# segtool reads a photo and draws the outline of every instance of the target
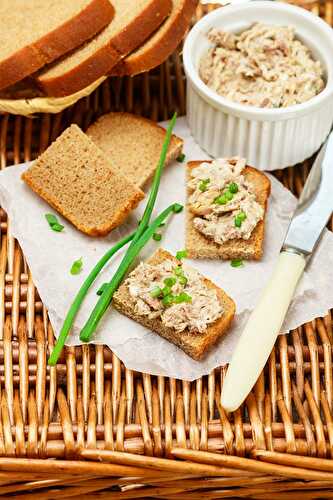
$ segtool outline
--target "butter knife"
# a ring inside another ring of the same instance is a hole
[[[262,371],[271,352],[282,325],[300,278],[315,249],[325,227],[333,211],[333,132],[331,132],[319,152],[311,170],[292,218],[275,268],[272,275],[247,323],[233,354],[224,380],[221,397],[221,405],[228,411],[234,411],[241,405],[253,387]]]

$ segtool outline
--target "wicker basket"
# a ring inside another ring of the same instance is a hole
[[[36,492],[39,499],[76,498],[84,499],[101,497],[120,499],[142,498],[185,499],[217,498],[298,499],[333,498],[333,416],[332,323],[330,315],[302,326],[287,336],[279,337],[265,369],[243,407],[232,414],[225,414],[219,403],[224,367],[192,383],[128,371],[112,352],[100,345],[66,349],[57,367],[49,368],[45,361],[54,341],[52,329],[21,250],[11,235],[11,228],[4,212],[0,210],[1,226],[0,277],[0,377],[1,385],[0,408],[0,498],[35,498]],[[110,110],[127,110],[157,119],[167,119],[175,109],[181,114],[185,113],[185,87],[180,55],[176,53],[154,72],[133,78],[108,80],[93,94],[60,114],[44,115],[31,119],[8,115],[0,117],[0,168],[34,158],[70,123],[75,122],[85,128],[99,115]],[[310,161],[275,174],[296,196],[301,190],[311,165]],[[301,3],[333,24],[333,2],[305,2]],[[200,17],[208,7],[199,7],[196,15]]]

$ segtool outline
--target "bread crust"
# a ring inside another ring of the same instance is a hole
[[[62,97],[73,94],[83,88],[88,86],[99,78],[109,73],[112,67],[119,62],[121,58],[125,56],[140,45],[153,31],[157,29],[170,12],[172,4],[170,0],[151,0],[149,5],[119,33],[112,38],[107,45],[102,47],[88,58],[83,61],[76,67],[61,75],[53,77],[46,74],[35,75],[36,83],[45,95],[55,97]]]
[[[270,194],[271,186],[270,181],[265,174],[250,166],[246,166],[244,170],[245,176],[250,180],[252,179],[258,201],[264,209],[264,219],[258,223],[248,240],[240,240],[236,239],[230,240],[220,245],[206,237],[196,229],[193,225],[194,214],[190,211],[188,201],[186,204],[186,247],[189,257],[195,259],[220,259],[229,260],[238,258],[250,260],[258,260],[262,257],[265,228],[265,222],[268,199]],[[187,183],[190,178],[190,170],[200,165],[203,161],[195,161],[187,163]],[[187,199],[190,195],[190,191],[187,187]],[[206,162],[211,164],[211,161]]]
[[[118,311],[148,328],[179,347],[187,354],[195,360],[200,360],[207,352],[228,329],[230,326],[234,317],[236,308],[234,301],[221,289],[208,279],[204,278],[205,283],[208,287],[216,290],[219,299],[224,307],[224,313],[221,317],[208,327],[206,331],[202,333],[192,333],[188,331],[181,332],[177,332],[173,329],[165,326],[160,319],[149,319],[136,313],[134,309],[134,302],[128,291],[127,286],[123,283],[113,297],[113,305]],[[157,264],[167,259],[173,260],[178,265],[178,261],[174,256],[164,249],[159,249],[146,261],[151,264]]]
[[[36,71],[72,50],[91,38],[108,24],[112,19],[114,15],[114,10],[109,0],[92,0],[82,11],[59,27],[44,36],[34,43],[23,48],[0,63],[0,90],[10,86],[30,75]]]
[[[162,37],[158,39],[156,43],[144,51],[144,45],[122,60],[111,70],[111,76],[132,76],[149,70],[159,65],[169,57],[177,48],[184,36],[189,26],[192,17],[195,13],[196,8],[198,4],[198,0],[184,0],[182,7],[168,27]],[[168,18],[165,23],[169,22]]]

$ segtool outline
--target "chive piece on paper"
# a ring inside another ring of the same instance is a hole
[[[81,258],[73,262],[72,266],[71,267],[70,272],[72,275],[76,275],[80,273],[82,269],[83,263],[82,256]]]
[[[153,236],[154,241],[161,241],[162,237],[163,236],[159,233],[154,233]]]
[[[186,155],[183,153],[181,153],[177,158],[177,162],[183,163],[185,161]]]
[[[57,218],[54,214],[48,213],[44,215],[51,229],[56,232],[61,232],[64,228],[64,226],[60,224]]]
[[[244,265],[244,263],[242,259],[235,259],[231,260],[231,261],[230,265],[235,268],[243,267]]]

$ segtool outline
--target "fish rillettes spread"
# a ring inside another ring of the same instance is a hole
[[[213,28],[207,36],[213,45],[200,61],[199,72],[201,79],[211,88],[228,100],[247,105],[265,108],[281,108],[303,103],[320,93],[325,87],[322,64],[313,59],[310,49],[295,37],[295,30],[289,26],[274,26],[257,23],[238,35]]]
[[[189,208],[194,215],[193,224],[198,231],[208,238],[221,245],[229,240],[238,239],[248,240],[256,226],[264,217],[264,208],[258,202],[252,185],[243,173],[246,163],[245,159],[237,158],[219,159],[209,162],[204,162],[190,171],[190,177],[188,181],[188,188],[190,192],[189,201]]]
[[[158,264],[141,263],[135,270],[131,272],[125,283],[132,298],[135,302],[135,312],[141,316],[145,316],[151,319],[160,319],[163,325],[179,332],[186,330],[193,333],[202,333],[206,331],[209,325],[213,323],[224,314],[224,309],[218,297],[215,289],[208,287],[203,278],[196,270],[180,262],[178,266],[173,261],[168,259]]]

